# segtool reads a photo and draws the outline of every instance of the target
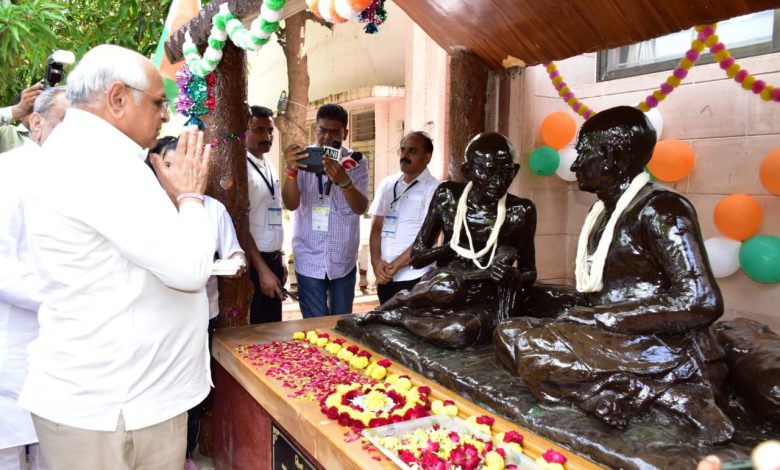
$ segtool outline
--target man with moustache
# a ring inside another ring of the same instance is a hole
[[[514,147],[507,138],[495,132],[484,132],[472,138],[465,151],[465,160],[461,167],[467,183],[448,181],[438,186],[433,195],[428,212],[412,247],[411,264],[417,269],[436,263],[411,290],[400,292],[376,310],[355,316],[358,324],[376,322],[403,327],[413,334],[441,347],[459,349],[480,343],[489,339],[497,322],[508,317],[524,300],[529,287],[536,279],[534,239],[536,223],[536,210],[532,201],[509,194],[508,190],[521,165],[515,163]]]
[[[203,134],[193,127],[181,135],[172,164],[168,168],[157,154],[151,158],[159,179],[145,166],[146,147],[153,147],[162,124],[169,119],[162,78],[150,61],[134,51],[111,45],[100,45],[87,52],[67,78],[67,97],[72,105],[46,141],[25,204],[25,226],[32,259],[41,282],[40,332],[29,348],[28,373],[18,403],[31,412],[44,457],[53,470],[152,469],[182,469],[184,464],[188,410],[203,400],[210,390],[210,364],[207,344],[208,304],[205,287],[213,263],[214,243],[202,197],[208,181],[209,145],[203,146]]]
[[[282,287],[287,281],[287,269],[281,249],[283,242],[282,211],[281,207],[282,197],[274,164],[265,158],[272,145],[275,131],[272,111],[268,108],[260,106],[251,106],[247,135],[247,172],[248,176],[249,210],[248,216],[242,219],[239,226],[239,240],[248,257],[250,266],[250,277],[255,290],[250,309],[250,324],[282,321]]]
[[[412,246],[425,218],[433,194],[439,184],[439,180],[428,171],[427,166],[432,157],[433,143],[425,133],[417,131],[409,133],[402,139],[399,151],[401,172],[387,177],[380,184],[376,196],[369,210],[369,214],[373,216],[369,242],[371,255],[371,261],[377,281],[377,289],[380,305],[385,303],[397,293],[403,290],[410,290],[431,267],[427,266],[417,269],[409,265]]]
[[[368,178],[368,162],[366,158],[354,159],[359,164],[347,169],[331,158],[323,158],[324,173],[320,174],[307,171],[298,171],[307,166],[299,161],[307,157],[307,149],[294,143],[285,149],[286,168],[285,172],[288,179],[282,190],[285,206],[293,212],[293,237],[292,244],[301,311],[304,318],[351,313],[355,290],[360,226],[360,216],[367,209]],[[317,110],[315,130],[316,147],[333,147],[335,141],[343,142],[348,136],[348,113],[338,104],[325,104]],[[342,157],[353,154],[350,149],[341,146]]]

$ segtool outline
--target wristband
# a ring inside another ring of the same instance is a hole
[[[183,193],[179,194],[176,198],[177,203],[179,204],[185,199],[194,199],[200,201],[202,204],[204,201],[204,196],[203,194],[195,193],[191,193],[187,192],[189,193]]]
[[[293,170],[286,166],[285,167],[285,172],[286,176],[290,179],[296,179],[298,174],[298,170]]]
[[[346,190],[352,187],[353,187],[353,181],[350,176],[348,179],[345,183],[340,183],[339,186],[342,190]]]

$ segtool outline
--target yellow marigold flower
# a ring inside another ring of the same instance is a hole
[[[409,379],[405,377],[401,377],[395,382],[394,386],[399,392],[400,394],[400,391],[407,391],[411,388],[412,384],[410,380]]]
[[[371,371],[370,375],[373,379],[377,380],[381,380],[386,376],[387,370],[384,366],[376,365],[376,367]]]
[[[705,47],[710,48],[719,42],[719,38],[717,34],[712,34],[707,38],[705,42]]]
[[[305,339],[306,337],[305,333],[302,331],[295,331],[293,335],[293,339],[298,340]]]
[[[734,78],[736,74],[740,71],[741,67],[738,63],[733,63],[726,71],[727,76],[732,79]]]
[[[386,449],[390,450],[394,450],[400,445],[400,441],[398,438],[394,437],[386,437],[388,438],[381,439],[380,442]]]
[[[339,352],[337,357],[342,360],[346,362],[348,362],[353,358],[354,354],[345,348],[342,348]]]
[[[751,90],[753,86],[756,81],[756,77],[751,75],[748,75],[743,81],[741,85],[743,89],[747,90]]]
[[[336,392],[341,395],[343,395],[354,389],[358,384],[340,384],[336,386]]]
[[[445,405],[443,409],[443,414],[448,416],[455,417],[458,415],[459,410],[457,406],[452,404],[448,405]]]
[[[494,451],[489,451],[485,456],[485,468],[488,470],[504,470],[504,460],[501,455]]]
[[[351,358],[349,362],[350,366],[358,370],[362,370],[363,369],[367,366],[369,361],[366,357],[362,357],[356,356]]]
[[[328,343],[326,347],[325,346],[326,351],[332,354],[337,354],[342,348],[340,344],[331,342],[329,343]]]
[[[440,400],[434,400],[431,404],[431,411],[434,415],[438,415],[443,413],[442,412],[444,406],[442,401]]]
[[[317,338],[318,332],[315,330],[310,330],[306,332],[306,339],[310,340],[313,338]]]
[[[511,443],[503,443],[504,446],[520,454],[524,453],[523,452],[523,449],[518,443],[514,442],[509,442]]]
[[[326,399],[325,404],[328,408],[333,407],[337,407],[342,404],[341,403],[342,398],[341,394],[330,394]]]
[[[680,62],[679,66],[685,70],[689,70],[694,64],[694,62],[686,58],[685,58],[680,61]]]
[[[370,377],[374,369],[377,365],[377,361],[372,361],[365,369],[365,374]]]
[[[761,99],[765,101],[770,101],[772,98],[772,93],[774,89],[774,87],[770,85],[768,85],[761,91],[760,95]]]
[[[395,384],[400,377],[396,374],[392,374],[386,377],[385,383],[388,384],[392,385]]]
[[[318,338],[316,342],[317,346],[321,348],[325,347],[328,343],[329,342],[328,338],[322,337],[323,338]]]
[[[364,405],[366,410],[373,412],[379,411],[385,407],[388,403],[387,397],[384,393],[377,391],[370,391],[365,397]]]
[[[672,75],[667,78],[666,83],[672,87],[676,87],[680,85],[682,80]]]

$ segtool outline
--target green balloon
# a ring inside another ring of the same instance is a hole
[[[554,174],[560,163],[560,157],[558,151],[548,146],[542,146],[532,151],[530,158],[530,169],[536,174],[542,176],[548,176]]]
[[[764,283],[771,283],[780,282],[780,238],[768,235],[757,235],[743,242],[739,252],[739,257],[740,265],[744,272],[751,278],[756,281]]]

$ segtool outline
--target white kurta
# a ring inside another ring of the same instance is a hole
[[[220,259],[228,259],[236,253],[243,253],[238,241],[233,223],[224,205],[219,201],[206,195],[204,201],[215,242],[215,252],[217,252]],[[217,317],[219,313],[219,309],[218,276],[210,276],[207,282],[206,287],[209,303],[209,320]]]
[[[207,344],[208,304],[205,289],[213,261],[214,243],[205,208],[196,202],[184,202],[178,211],[143,161],[146,152],[118,130],[94,114],[71,108],[43,145],[43,156],[25,203],[25,225],[34,263],[42,282],[42,301],[38,314],[41,332],[29,347],[29,370],[18,403],[38,416],[58,423],[87,430],[114,431],[121,411],[128,431],[158,424],[184,412],[201,402],[208,394],[210,382],[209,355]]]
[[[23,200],[24,182],[30,174],[32,160],[39,157],[40,148],[31,141],[22,146],[0,155],[0,378],[0,449],[34,443],[37,439],[29,412],[21,408],[16,402],[26,374],[27,345],[38,336],[37,310],[40,303],[39,284],[32,267],[23,222]]]

